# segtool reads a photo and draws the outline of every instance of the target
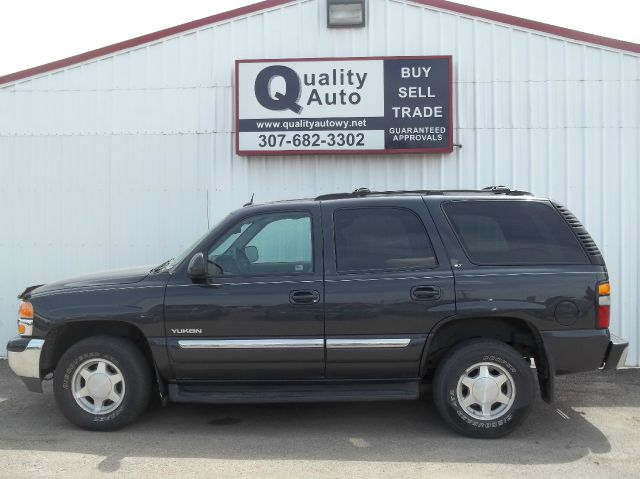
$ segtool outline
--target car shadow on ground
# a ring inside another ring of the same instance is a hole
[[[377,402],[241,405],[201,405],[171,404],[165,408],[154,407],[137,422],[124,430],[108,433],[94,433],[80,430],[68,423],[55,406],[49,383],[43,395],[28,393],[18,379],[10,374],[6,365],[0,364],[0,396],[8,398],[0,404],[0,449],[9,450],[35,449],[45,451],[91,454],[106,457],[98,466],[103,473],[117,471],[123,458],[132,456],[145,457],[259,460],[306,460],[467,463],[544,464],[573,462],[589,454],[602,454],[612,450],[607,437],[584,417],[581,407],[640,407],[640,371],[621,371],[607,374],[591,373],[558,379],[558,400],[552,406],[537,399],[525,424],[509,436],[498,440],[481,440],[462,437],[450,431],[439,417],[429,396],[413,402]],[[611,395],[611,388],[622,383],[634,390],[634,394]]]

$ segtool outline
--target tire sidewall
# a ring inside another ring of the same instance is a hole
[[[506,345],[502,347],[489,343],[483,347],[482,343],[470,344],[468,348],[463,347],[444,360],[443,368],[438,371],[435,383],[434,398],[440,412],[450,425],[459,432],[475,437],[498,437],[509,433],[522,422],[527,413],[533,397],[533,377],[529,366],[516,352]],[[457,389],[459,379],[472,364],[487,362],[497,364],[509,372],[513,379],[516,393],[515,400],[509,409],[501,417],[491,420],[484,420],[471,416],[463,409],[458,400]]]
[[[136,363],[143,356],[130,348],[122,348],[122,345],[105,343],[99,344],[95,341],[87,341],[75,345],[64,354],[59,362],[54,375],[54,394],[59,407],[65,416],[73,423],[83,428],[93,430],[110,430],[119,428],[131,422],[140,412],[141,404],[148,402],[150,384],[144,370],[145,364]],[[107,414],[99,415],[87,412],[76,401],[73,394],[73,377],[79,366],[90,359],[104,359],[113,363],[121,371],[125,385],[125,390],[122,402],[116,409]]]

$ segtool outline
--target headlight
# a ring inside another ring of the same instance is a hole
[[[26,301],[21,301],[18,314],[19,317],[18,322],[18,333],[22,336],[31,336],[33,328],[33,319],[34,311],[33,306],[30,302]]]

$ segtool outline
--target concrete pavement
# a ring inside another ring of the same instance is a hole
[[[300,404],[220,406],[171,404],[166,408],[154,407],[134,426],[112,433],[92,433],[74,428],[57,410],[49,383],[43,395],[30,393],[10,371],[5,360],[0,360],[0,477],[248,477],[308,478],[435,477],[640,477],[640,369],[603,373],[597,372],[557,378],[557,403],[552,406],[537,400],[529,417],[520,429],[510,436],[497,440],[477,440],[461,437],[450,431],[439,418],[429,396],[416,402]]]

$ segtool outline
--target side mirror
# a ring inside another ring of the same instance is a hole
[[[194,281],[201,280],[205,280],[207,276],[205,259],[203,253],[199,252],[194,255],[189,262],[187,270],[188,277]]]
[[[245,254],[247,258],[250,263],[254,263],[259,259],[259,255],[258,250],[256,246],[250,245],[252,246],[245,246],[244,251]]]

